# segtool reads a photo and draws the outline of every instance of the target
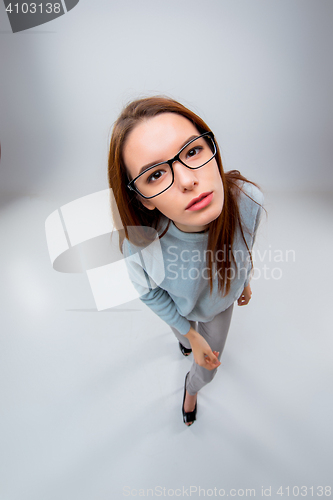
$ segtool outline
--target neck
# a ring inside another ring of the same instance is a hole
[[[207,231],[209,226],[210,225],[202,226],[186,226],[172,221],[173,224],[181,231],[187,233],[203,233]]]

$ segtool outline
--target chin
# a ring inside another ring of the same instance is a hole
[[[213,217],[206,222],[207,225],[214,221],[218,218],[220,214],[216,215],[215,217]]]
[[[208,224],[212,222],[218,218],[221,215],[223,207],[223,203],[222,206],[217,208],[214,210],[212,212],[207,218],[207,222],[204,223]]]

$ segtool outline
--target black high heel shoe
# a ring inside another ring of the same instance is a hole
[[[184,346],[179,342],[179,347],[181,351],[184,356],[188,356],[192,351],[192,349],[191,348],[187,348]]]
[[[187,378],[189,374],[189,371],[186,375],[185,379],[184,388],[184,392],[183,403],[182,408],[183,420],[186,425],[188,422],[190,427],[194,422],[196,420],[197,406],[197,402],[196,402],[194,410],[191,412],[185,412],[184,410],[184,406],[186,394],[186,386]]]

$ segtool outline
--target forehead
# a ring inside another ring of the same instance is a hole
[[[179,114],[167,112],[140,122],[130,133],[124,145],[123,154],[124,160],[126,167],[132,175],[135,175],[137,170],[143,166],[152,162],[157,163],[168,159],[172,157],[176,154],[187,139],[194,135],[199,135],[198,131],[191,121]]]

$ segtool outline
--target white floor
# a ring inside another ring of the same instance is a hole
[[[316,498],[332,484],[333,437],[332,290],[332,233],[333,197],[327,194],[266,194],[267,219],[263,221],[257,243],[256,266],[258,279],[252,279],[253,298],[247,307],[234,307],[234,315],[221,366],[215,380],[198,395],[198,420],[189,429],[182,423],[181,408],[184,378],[192,361],[183,357],[168,326],[137,300],[103,312],[97,312],[86,275],[56,273],[51,266],[45,241],[44,222],[48,215],[60,206],[57,200],[44,200],[37,197],[3,198],[0,214],[2,271],[1,276],[1,462],[0,500],[118,500],[127,496],[200,498],[228,496],[238,498],[251,496],[245,489],[254,489],[256,498],[266,496],[277,499],[289,497],[304,496]]]

